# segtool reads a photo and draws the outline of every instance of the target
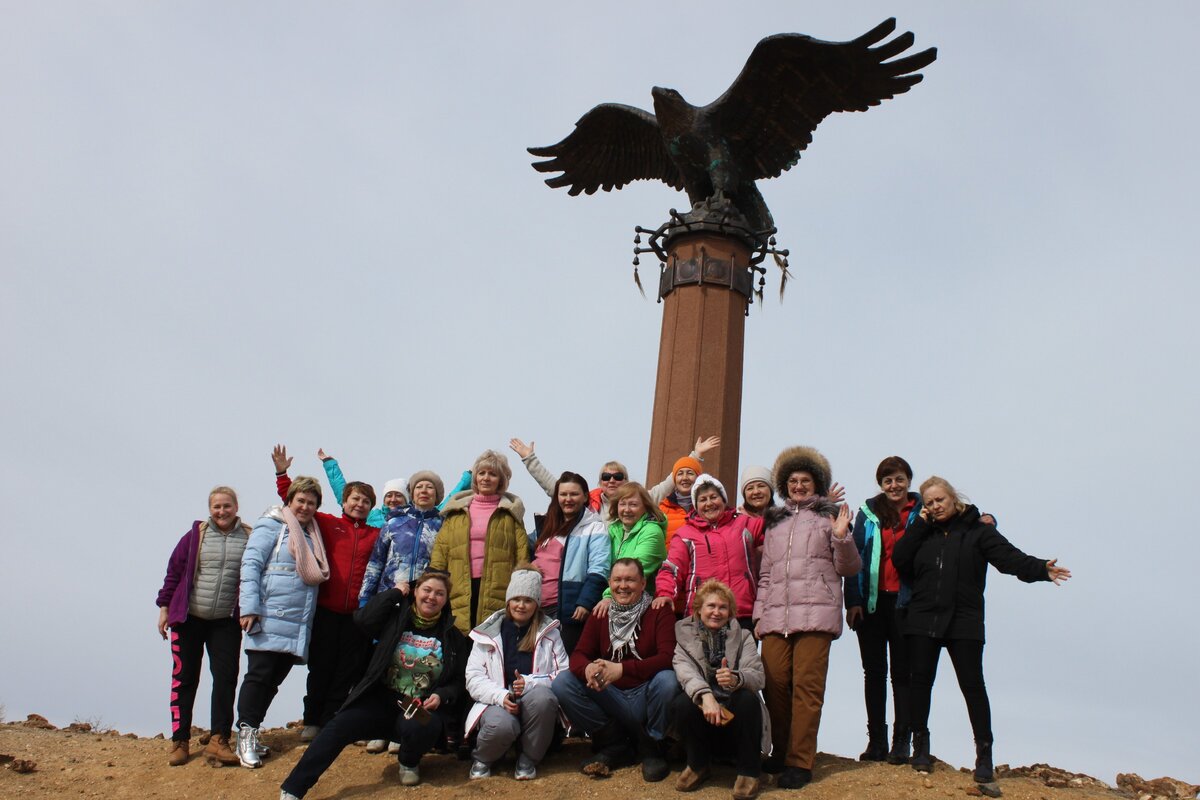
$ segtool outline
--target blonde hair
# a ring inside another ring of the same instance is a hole
[[[618,471],[624,474],[627,481],[629,478],[629,471],[621,462],[613,461],[608,461],[601,467],[601,474],[605,471]]]
[[[320,485],[316,478],[308,476],[299,476],[293,480],[286,494],[285,503],[290,504],[296,494],[303,493],[309,493],[314,495],[317,500],[317,506],[320,506],[322,499],[322,494]]]
[[[618,488],[609,502],[608,511],[608,516],[615,520],[618,519],[617,512],[620,501],[634,495],[639,495],[647,513],[653,520],[665,525],[666,518],[643,485],[633,481],[628,481]]]
[[[966,497],[959,494],[956,490],[946,479],[935,475],[927,479],[920,485],[919,492],[924,503],[924,496],[927,489],[937,485],[947,492],[953,502],[956,513],[960,513],[966,509]]]
[[[238,498],[236,492],[230,487],[222,485],[218,485],[209,492],[208,499],[211,504],[211,502],[213,497],[218,494],[225,494],[232,498],[235,506],[238,506]]]
[[[726,601],[730,610],[730,618],[736,618],[738,609],[736,598],[730,588],[723,582],[714,578],[709,578],[695,592],[692,604],[692,612],[698,616],[705,599],[710,595],[716,594]]]
[[[507,491],[512,474],[507,458],[502,453],[489,449],[483,452],[475,461],[472,470],[472,478],[471,487],[473,491],[478,492],[476,476],[481,467],[488,467],[499,474],[500,478],[497,494],[502,494]]]

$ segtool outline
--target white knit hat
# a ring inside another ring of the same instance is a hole
[[[512,572],[506,595],[506,602],[516,597],[527,597],[533,599],[540,607],[541,601],[543,575],[536,569],[519,569]]]
[[[705,473],[696,478],[691,490],[691,495],[693,508],[697,507],[697,497],[700,491],[707,487],[713,487],[718,490],[726,504],[729,502],[727,493],[722,483],[712,475]]]
[[[406,501],[409,500],[407,488],[407,481],[402,478],[394,478],[385,483],[383,489],[384,498],[390,492],[394,491],[398,492],[405,497]]]

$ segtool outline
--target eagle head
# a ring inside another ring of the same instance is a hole
[[[687,102],[677,90],[655,86],[651,91],[656,118],[661,128],[670,136],[690,127],[694,109]]]

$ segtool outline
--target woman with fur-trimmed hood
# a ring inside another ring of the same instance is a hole
[[[782,773],[777,784],[786,789],[800,789],[811,781],[831,644],[842,632],[842,578],[857,575],[862,563],[850,532],[851,518],[849,508],[830,501],[831,467],[823,455],[811,447],[794,447],[784,450],[775,461],[773,476],[776,491],[785,504],[768,509],[764,517],[765,535],[753,616],[761,643],[766,682],[764,692],[771,719],[773,747],[767,770]]]

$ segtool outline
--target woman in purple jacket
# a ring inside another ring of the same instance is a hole
[[[786,499],[784,506],[769,508],[764,516],[765,534],[754,613],[765,675],[764,692],[772,727],[772,754],[763,768],[769,772],[781,772],[778,787],[797,790],[811,782],[831,644],[842,632],[842,578],[857,574],[862,563],[850,532],[850,511],[830,501],[831,473],[828,461],[814,448],[794,447],[781,452],[773,470],[777,493]]]
[[[212,678],[211,715],[211,737],[203,755],[212,766],[239,764],[229,744],[240,655],[241,634],[238,605],[241,557],[251,528],[239,521],[237,495],[230,487],[218,486],[209,493],[209,519],[195,522],[177,544],[169,560],[165,580],[156,600],[159,607],[158,631],[164,640],[170,638],[173,663],[171,694],[172,742],[168,765],[179,766],[188,761],[192,713],[204,650],[208,650]]]

